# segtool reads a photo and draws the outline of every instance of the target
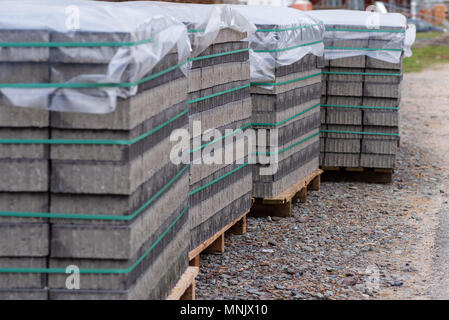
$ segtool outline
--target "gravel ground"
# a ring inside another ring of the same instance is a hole
[[[279,219],[271,218],[248,218],[248,231],[245,236],[226,235],[226,253],[217,255],[202,255],[201,268],[197,283],[197,299],[422,299],[447,297],[449,293],[449,276],[447,271],[449,258],[449,245],[442,231],[448,230],[449,170],[447,158],[449,154],[449,93],[446,88],[449,77],[449,65],[432,68],[420,73],[406,74],[404,81],[404,90],[401,108],[401,145],[393,184],[387,185],[323,182],[320,191],[309,192],[307,203],[295,203],[292,218]]]

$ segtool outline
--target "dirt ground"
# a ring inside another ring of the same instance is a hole
[[[295,204],[292,219],[248,218],[248,234],[240,236],[227,236],[226,253],[219,255],[202,255],[197,294],[199,299],[412,299],[449,298],[449,65],[432,67],[424,72],[405,74],[403,86],[403,96],[400,108],[401,120],[401,145],[393,184],[387,185],[324,182],[320,191],[310,193],[306,204]]]

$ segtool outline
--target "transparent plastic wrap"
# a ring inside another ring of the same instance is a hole
[[[8,105],[52,110],[103,114],[114,111],[119,98],[129,98],[157,83],[161,78],[174,70],[185,73],[187,66],[185,62],[190,55],[190,44],[185,24],[156,10],[140,10],[124,3],[113,3],[88,1],[36,0],[8,1],[0,1],[0,105]]]
[[[257,27],[257,31],[253,34],[249,36],[250,47],[251,73],[251,82],[273,82],[275,79],[275,70],[276,66],[283,66],[292,64],[300,60],[308,54],[312,54],[316,56],[323,56],[324,50],[323,40],[324,32],[324,25],[318,20],[311,17],[307,14],[295,9],[280,7],[246,6],[231,6]],[[269,89],[274,86],[264,85],[264,89]]]
[[[321,21],[325,24],[326,30],[324,37],[325,49],[325,56],[326,60],[331,60],[348,57],[363,55],[391,63],[399,63],[403,56],[407,57],[411,56],[411,47],[414,41],[415,35],[415,30],[414,26],[407,26],[406,17],[398,13],[383,13],[349,10],[318,10],[309,12],[311,16]]]
[[[151,2],[151,4],[156,6],[176,19],[186,24],[191,41],[192,51],[192,57],[197,57],[216,40],[221,30],[228,28],[248,35],[252,34],[256,31],[256,27],[230,6],[226,5],[219,5],[215,6],[209,5],[160,2]],[[145,2],[132,2],[131,4],[138,7],[150,4]]]

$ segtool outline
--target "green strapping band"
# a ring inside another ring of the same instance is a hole
[[[183,169],[179,172],[165,185],[154,195],[145,203],[138,209],[130,215],[124,216],[102,215],[78,214],[54,213],[44,213],[22,212],[0,212],[0,216],[7,217],[39,218],[67,219],[88,220],[97,220],[120,221],[129,221],[133,219],[141,213],[168,188],[182,175],[189,166],[188,164],[183,167]]]
[[[188,33],[196,33],[205,32],[205,28],[201,28],[203,29],[188,29]]]
[[[323,104],[320,106],[325,107],[343,108],[347,108],[364,109],[370,109],[389,110],[399,110],[399,108],[397,107],[388,107],[370,106],[361,106],[343,105],[333,105]]]
[[[63,145],[103,145],[123,145],[128,146],[132,145],[145,138],[186,114],[188,113],[188,109],[185,110],[161,124],[147,132],[133,139],[129,140],[104,140],[100,139],[96,140],[87,140],[65,139],[0,139],[0,144],[43,144],[56,145],[54,144]]]
[[[318,103],[294,115],[279,122],[275,123],[253,123],[250,125],[257,126],[278,126],[283,124],[301,115],[306,113],[311,110],[321,105]]]
[[[252,82],[251,85],[257,86],[282,85],[283,85],[299,81],[311,78],[322,74],[322,72],[321,72],[298,78],[282,82],[273,83],[267,82]]]
[[[249,51],[249,48],[243,48],[245,49],[241,49],[225,52],[223,52],[215,54],[200,56],[193,58],[188,59],[188,61],[195,61],[207,59],[216,57],[228,55],[237,53]]]
[[[1,83],[0,88],[23,88],[27,89],[34,88],[42,89],[49,88],[100,88],[104,87],[113,88],[126,88],[136,86],[149,81],[162,75],[172,71],[180,67],[185,64],[187,60],[183,62],[151,75],[131,83],[14,83],[10,84],[6,83]]]
[[[401,52],[404,50],[400,49],[384,48],[365,48],[347,47],[326,47],[325,45],[324,49],[344,50],[354,50],[373,51],[396,51]]]
[[[337,72],[323,71],[322,74],[339,75],[357,75],[376,76],[403,76],[399,73],[381,73],[363,72]]]
[[[202,190],[219,181],[230,175],[248,165],[250,163],[246,162],[238,167],[223,175],[204,185],[190,192],[189,193],[190,196]]]
[[[100,47],[127,47],[136,46],[144,44],[151,43],[154,39],[143,39],[143,40],[124,42],[4,42],[0,43],[0,47],[13,48],[24,48],[31,47],[29,48],[40,47]]]
[[[188,101],[187,104],[190,104],[202,101],[208,99],[225,94],[229,93],[246,88],[247,88],[250,86],[249,82],[248,84],[240,86],[226,90],[210,95],[195,99]]]
[[[405,33],[405,30],[390,30],[372,29],[354,29],[336,28],[326,28],[326,31],[338,31],[357,32],[370,32],[389,33]]]
[[[302,143],[318,135],[319,135],[320,132],[317,132],[291,145],[280,150],[276,152],[270,153],[272,152],[267,152],[263,153],[257,152],[255,153],[256,155],[263,154],[265,155],[278,154],[282,153],[296,146],[297,145]]]
[[[280,32],[291,31],[300,29],[304,29],[314,27],[323,25],[323,23],[317,23],[319,24],[314,24],[301,26],[297,26],[288,28],[278,29],[257,29],[256,32]]]
[[[158,238],[142,256],[130,267],[126,269],[79,269],[80,274],[127,274],[133,271],[148,255],[173,227],[185,213],[189,206],[187,205],[176,218],[162,234]],[[35,273],[58,274],[66,274],[66,269],[58,268],[0,268],[0,273]]]
[[[291,50],[302,47],[314,45],[316,44],[323,43],[323,40],[320,40],[316,41],[294,46],[281,49],[263,50],[253,50],[254,52],[261,53],[280,52]]]
[[[320,130],[320,132],[331,133],[335,133],[354,134],[370,135],[389,136],[399,136],[399,134],[395,133],[384,133],[366,132],[350,131],[332,130]]]

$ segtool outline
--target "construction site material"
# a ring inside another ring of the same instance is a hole
[[[321,70],[323,50],[323,39],[324,27],[320,22],[297,10],[286,8],[235,6],[236,10],[257,26],[257,32],[249,38],[250,45],[252,116],[252,128],[257,131],[257,162],[253,167],[253,197],[258,198],[273,198],[305,178],[318,168],[319,154],[319,133],[321,82]]]
[[[175,143],[168,138],[174,129],[188,129],[187,89],[188,85],[186,72],[189,44],[187,30],[182,23],[147,6],[140,10],[127,5],[92,2],[43,1],[39,2],[24,2],[12,7],[12,12],[33,19],[11,20],[8,15],[0,13],[1,58],[7,71],[16,74],[8,79],[3,72],[0,83],[1,109],[0,132],[2,172],[5,178],[0,186],[0,228],[2,235],[0,246],[0,298],[55,299],[165,299],[187,269],[190,233],[189,224],[189,164],[172,164],[169,153]],[[73,31],[65,25],[65,8],[74,3],[82,13],[80,27]],[[69,272],[79,272],[80,290],[67,287]],[[47,41],[36,42],[37,37],[27,39],[29,30],[45,35]],[[43,9],[48,19],[43,20],[36,18]]]
[[[389,175],[393,172],[399,137],[399,106],[401,95],[402,69],[402,58],[410,55],[410,47],[414,37],[413,30],[407,29],[406,18],[399,14],[386,14],[340,10],[310,12],[312,16],[322,20],[327,27],[324,37],[326,66],[323,70],[323,81],[321,121],[321,146],[320,164],[324,170],[343,168],[338,172],[359,178],[365,175],[368,180],[382,169],[389,169]],[[353,173],[357,168],[357,174]],[[366,170],[370,168],[377,170]]]

